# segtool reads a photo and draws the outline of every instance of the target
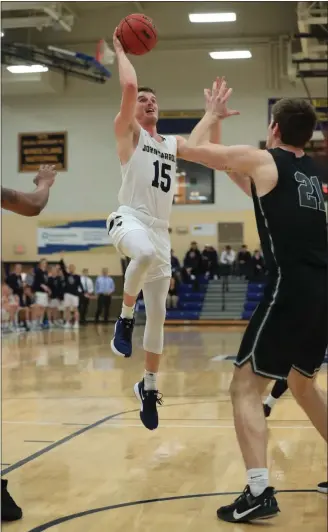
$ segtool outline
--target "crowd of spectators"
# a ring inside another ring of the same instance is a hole
[[[171,255],[172,279],[168,296],[167,303],[168,308],[175,308],[178,303],[178,287],[180,283],[191,284],[194,290],[197,291],[202,279],[211,280],[217,280],[221,278],[225,280],[231,276],[237,277],[241,279],[261,282],[265,280],[266,270],[263,256],[260,250],[255,250],[253,254],[250,253],[246,245],[242,245],[238,252],[231,248],[228,244],[220,254],[213,246],[206,245],[202,251],[199,248],[197,242],[193,241],[185,255],[182,264],[179,260],[172,248]]]
[[[197,243],[192,241],[189,249],[186,253],[182,265],[175,255],[173,250],[171,250],[171,256],[172,276],[184,283],[189,283],[198,279],[202,276],[210,280],[218,280],[221,276],[231,275],[250,280],[261,278],[265,276],[266,272],[263,256],[260,250],[255,250],[252,256],[246,245],[242,245],[238,252],[232,249],[228,244],[220,254],[213,246],[206,245],[202,252],[199,248]]]
[[[73,328],[77,329],[87,321],[89,304],[91,299],[97,299],[96,312],[94,318],[94,323],[99,323],[102,315],[105,323],[109,322],[109,317],[112,295],[115,291],[115,285],[113,280],[109,275],[108,269],[104,268],[94,283],[89,274],[88,269],[82,269],[82,275],[76,273],[75,265],[71,264],[67,267],[64,261],[60,260],[57,264],[49,265],[46,259],[42,259],[36,266],[31,266],[24,272],[21,264],[15,264],[12,271],[3,276],[2,287],[2,299],[1,320],[3,332],[12,332],[20,330],[39,330],[45,327],[52,328],[56,327]]]
[[[115,284],[106,267],[94,282],[89,275],[88,269],[83,269],[80,276],[73,264],[66,266],[63,260],[51,265],[44,258],[35,266],[28,267],[23,273],[22,264],[15,264],[11,272],[3,276],[1,320],[3,332],[13,332],[19,330],[39,330],[46,326],[50,328],[57,327],[76,328],[87,323],[90,299],[97,299],[94,322],[98,323],[103,315],[103,322],[108,324],[112,295],[115,291]],[[251,254],[245,244],[237,251],[228,246],[220,253],[212,246],[206,245],[201,252],[196,241],[192,241],[181,264],[172,248],[171,255],[172,276],[167,298],[167,309],[174,309],[178,307],[179,287],[180,283],[192,285],[193,291],[198,291],[203,278],[209,280],[227,279],[232,276],[247,280],[261,282],[265,280],[266,270],[263,256],[260,250],[256,250]],[[123,276],[129,261],[126,258],[122,258],[122,268]],[[141,292],[138,299],[142,299]]]

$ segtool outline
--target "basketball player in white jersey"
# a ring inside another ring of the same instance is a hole
[[[132,353],[132,335],[134,324],[134,309],[137,296],[143,290],[147,318],[146,322],[143,345],[145,352],[145,371],[143,379],[134,386],[135,395],[141,403],[140,418],[147,429],[154,430],[158,425],[157,403],[161,402],[156,379],[163,349],[163,328],[166,312],[166,301],[171,277],[170,240],[168,230],[175,189],[176,160],[187,141],[181,137],[171,136],[163,137],[157,133],[158,107],[155,93],[151,88],[138,88],[136,72],[126,55],[115,33],[113,39],[117,57],[122,95],[120,111],[115,120],[115,132],[117,143],[117,150],[121,165],[122,185],[119,194],[119,207],[116,212],[111,213],[107,221],[108,233],[119,252],[132,259],[125,273],[123,304],[121,315],[116,323],[114,335],[111,344],[112,351],[117,355],[130,357]],[[183,158],[187,159],[187,149]]]

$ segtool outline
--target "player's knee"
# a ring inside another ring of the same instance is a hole
[[[254,380],[252,371],[250,365],[246,365],[241,367],[235,367],[234,374],[229,389],[230,395],[232,399],[240,395],[246,395],[247,393],[251,393],[257,388],[254,385]]]
[[[161,355],[163,351],[164,341],[164,336],[162,328],[158,329],[153,329],[149,327],[148,330],[145,330],[143,345],[144,350],[148,352],[157,354]]]

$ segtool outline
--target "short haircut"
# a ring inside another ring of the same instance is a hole
[[[308,100],[297,98],[285,98],[280,100],[273,106],[272,115],[274,124],[278,124],[281,138],[281,140],[284,144],[299,148],[303,148],[311,138],[316,125],[316,116],[315,109]]]
[[[151,93],[155,95],[156,95],[156,94],[155,90],[149,87],[145,86],[142,86],[138,87],[138,93],[142,92],[146,92]]]

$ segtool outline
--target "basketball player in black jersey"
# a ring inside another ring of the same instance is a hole
[[[48,202],[50,188],[54,183],[56,172],[54,167],[46,165],[41,167],[33,182],[38,186],[32,193],[19,192],[14,190],[1,187],[1,208],[27,217],[37,216],[44,208]],[[7,480],[1,478],[1,521],[13,521],[21,519],[23,514],[21,509],[12,498],[7,490]]]
[[[231,91],[222,79],[207,97],[211,101],[203,118],[196,126],[188,140],[186,149],[193,150],[193,160],[215,169],[227,171],[236,184],[253,199],[257,225],[265,260],[269,273],[263,301],[258,306],[250,321],[240,347],[230,391],[232,400],[236,433],[247,470],[248,483],[242,495],[232,504],[218,509],[217,514],[220,519],[231,522],[247,522],[276,515],[279,511],[273,488],[269,486],[267,462],[267,428],[261,398],[269,379],[287,380],[290,391],[321,435],[327,442],[327,396],[318,386],[314,378],[324,359],[327,342],[327,266],[328,260],[326,214],[319,172],[313,160],[303,152],[304,147],[311,138],[316,124],[315,111],[305,99],[281,99],[274,107],[268,132],[267,151],[248,146],[226,146],[207,143],[209,128],[229,115],[227,104]]]

